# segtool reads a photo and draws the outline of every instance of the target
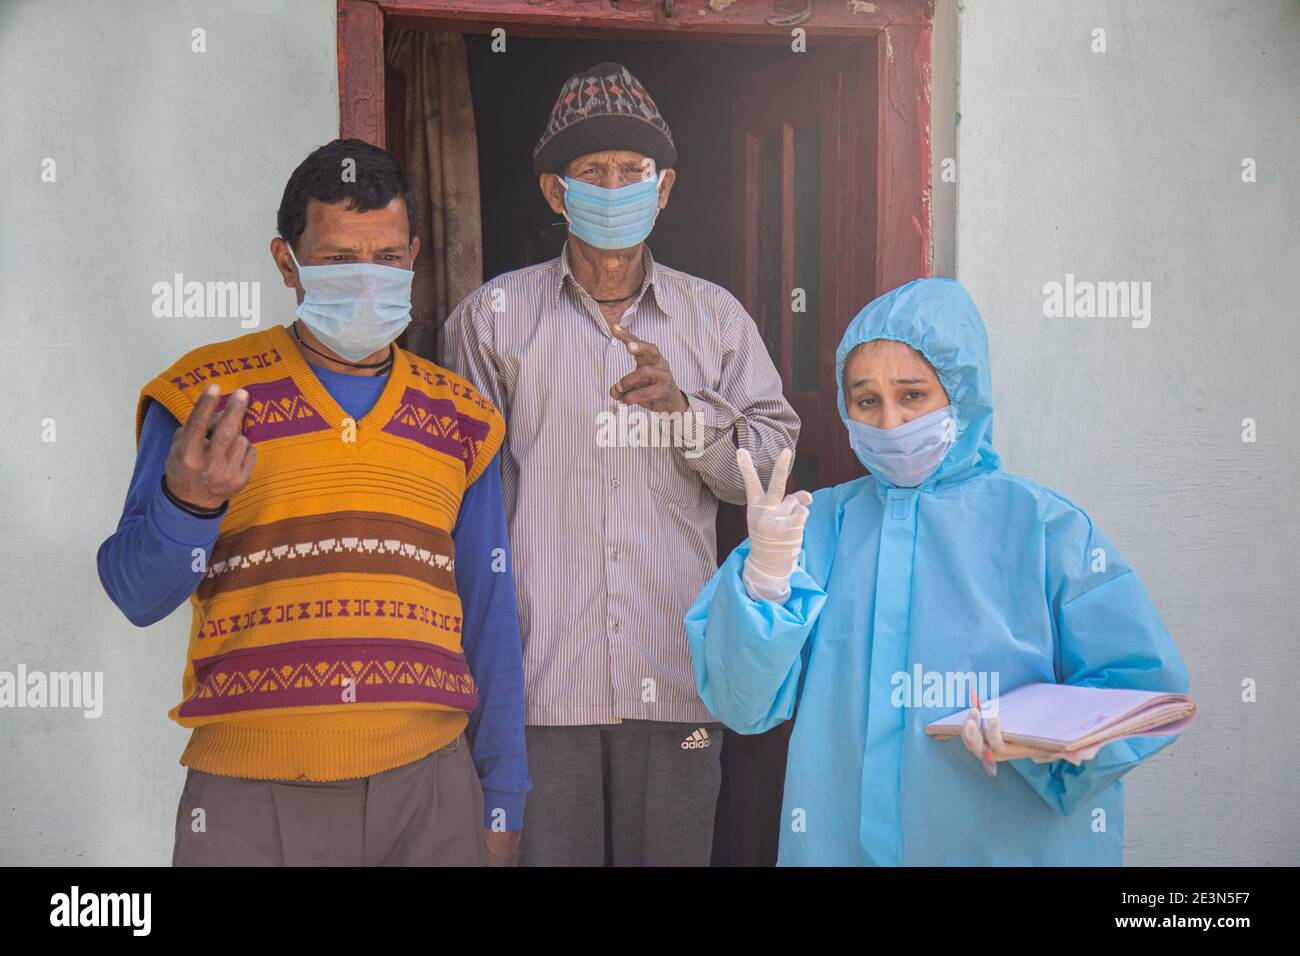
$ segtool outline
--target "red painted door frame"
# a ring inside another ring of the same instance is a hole
[[[861,91],[875,104],[867,115],[850,118],[853,133],[865,148],[856,154],[873,158],[875,170],[863,170],[863,177],[876,185],[864,204],[875,228],[854,236],[850,253],[864,265],[854,300],[862,303],[913,278],[931,275],[930,138],[930,83],[932,0],[812,1],[812,15],[796,27],[806,31],[807,43],[865,44],[874,47],[877,74],[874,89]],[[711,11],[702,1],[624,0],[602,4],[579,0],[338,0],[338,47],[340,134],[385,146],[384,69],[384,30],[386,23],[471,32],[488,32],[498,27],[518,36],[613,37],[747,43],[789,43],[794,25],[774,25],[768,21],[782,15],[772,0],[738,0],[721,11]]]

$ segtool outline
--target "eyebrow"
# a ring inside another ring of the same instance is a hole
[[[356,254],[358,250],[352,247],[323,245],[317,248],[316,254]],[[374,250],[378,253],[401,253],[407,251],[410,245],[403,245],[399,244],[384,247]]]
[[[918,384],[923,385],[927,385],[931,384],[930,380],[918,378],[903,378],[891,380],[891,384],[900,385],[913,385]],[[873,381],[871,378],[865,378],[854,381],[849,388],[857,388]]]

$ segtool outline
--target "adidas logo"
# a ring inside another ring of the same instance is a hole
[[[697,749],[705,749],[709,747],[711,743],[707,730],[701,727],[697,729],[680,744],[681,748],[686,750]]]

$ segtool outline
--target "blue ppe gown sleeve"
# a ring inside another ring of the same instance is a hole
[[[1059,496],[1048,494],[1065,507],[1046,519],[1047,593],[1054,619],[1057,681],[1064,684],[1181,693],[1188,691],[1188,676],[1185,664],[1136,573],[1081,509]],[[1064,760],[1042,765],[1026,758],[1009,762],[1049,805],[1065,816],[1173,741],[1174,736],[1129,738],[1105,746],[1078,767]]]
[[[485,828],[492,828],[502,813],[504,830],[522,830],[525,795],[531,788],[525,749],[522,648],[500,476],[499,458],[495,459],[485,472],[465,491],[454,530],[456,582],[463,612],[462,642],[468,665],[478,689],[479,704],[470,714],[466,732],[484,793]]]
[[[728,727],[742,734],[759,734],[794,716],[812,633],[826,599],[826,591],[806,568],[812,528],[805,528],[805,551],[790,578],[791,593],[784,603],[751,599],[740,576],[750,547],[747,539],[733,552],[697,598],[684,619],[698,692],[709,712]]]

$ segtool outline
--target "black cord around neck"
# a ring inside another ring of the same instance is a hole
[[[602,299],[591,296],[592,299],[599,304],[612,304],[626,301],[635,297],[644,283],[645,279],[644,261],[641,270],[641,274],[634,290],[626,295],[619,297],[607,299]]]
[[[351,362],[344,359],[326,355],[305,342],[298,331],[295,322],[290,327],[294,337],[298,344],[315,354],[326,360],[358,369],[376,369],[375,376],[379,376],[383,372],[391,370],[394,359],[393,350],[390,346],[387,358],[380,362],[367,364]]]

